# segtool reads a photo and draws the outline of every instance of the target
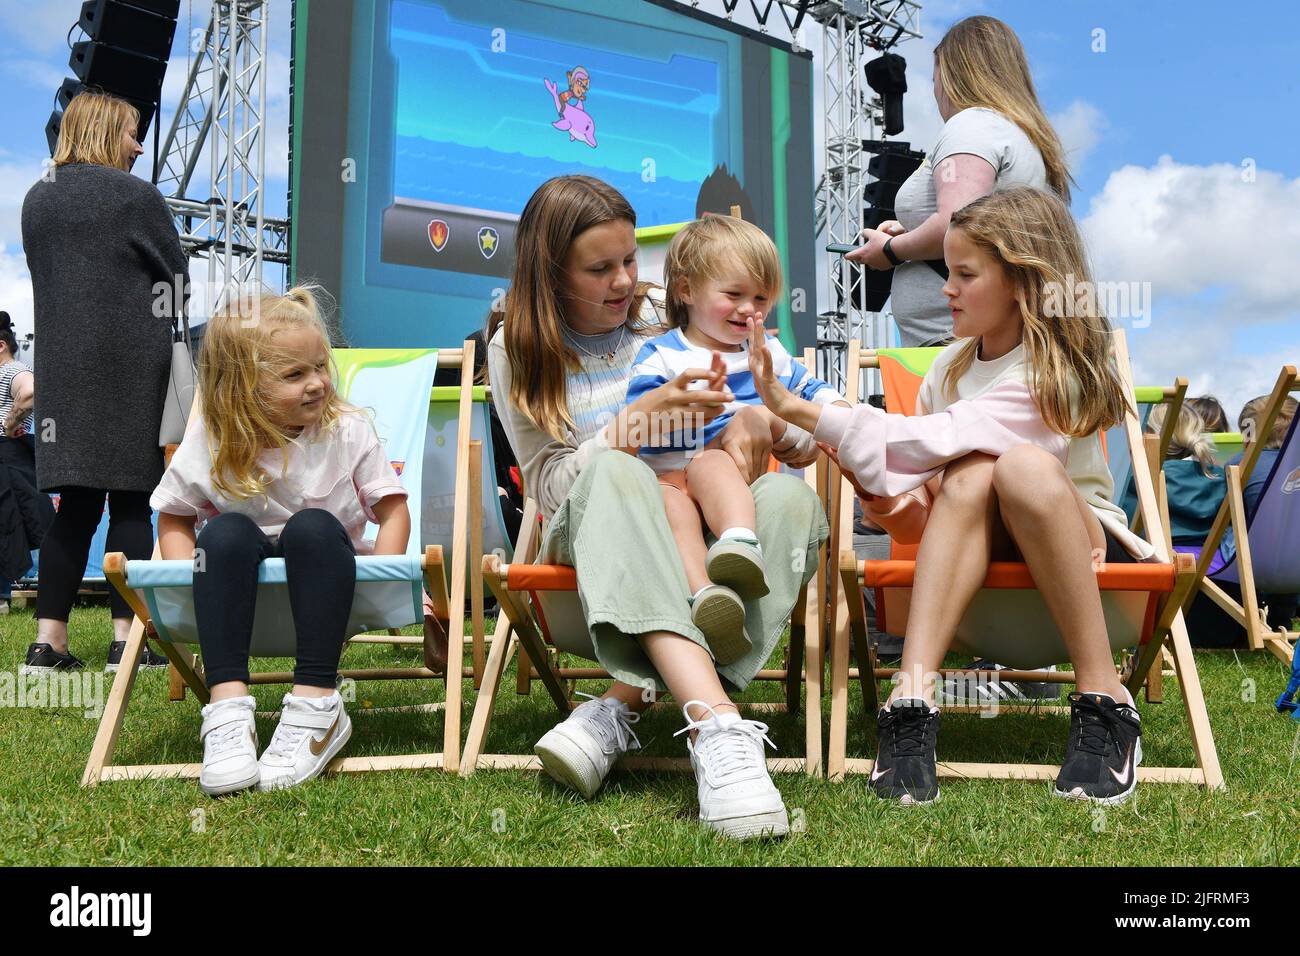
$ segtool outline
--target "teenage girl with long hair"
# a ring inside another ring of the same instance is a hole
[[[591,799],[621,754],[639,745],[632,726],[662,688],[683,706],[703,825],[735,839],[788,832],[787,812],[765,766],[765,725],[741,717],[729,694],[751,681],[781,637],[800,587],[816,568],[816,549],[829,532],[815,493],[792,475],[764,474],[772,448],[772,415],[760,406],[741,408],[727,427],[719,445],[736,463],[753,493],[757,535],[764,553],[793,557],[768,564],[768,595],[747,604],[746,627],[752,639],[752,651],[723,666],[715,659],[691,616],[691,593],[653,470],[636,457],[647,434],[677,422],[705,423],[720,415],[728,394],[709,385],[710,369],[692,367],[625,405],[636,353],[651,335],[664,331],[661,293],[638,281],[635,213],[624,197],[605,183],[587,176],[562,176],[541,185],[522,211],[516,236],[516,267],[503,309],[490,324],[489,367],[493,398],[523,472],[525,488],[550,520],[539,559],[575,566],[587,633],[553,633],[556,642],[579,641],[573,652],[597,659],[616,679],[601,697],[584,702],[535,746],[549,775]]]
[[[753,352],[755,376],[769,408],[832,447],[864,498],[863,511],[901,540],[920,542],[898,686],[878,715],[879,750],[870,783],[878,795],[912,805],[937,800],[936,741],[939,724],[935,680],[962,618],[993,560],[1024,560],[1056,623],[1076,673],[1069,738],[1055,793],[1065,797],[1117,804],[1134,793],[1142,726],[1133,700],[1118,678],[1104,618],[1093,563],[1149,560],[1155,549],[1129,530],[1123,513],[1112,501],[1113,487],[1101,444],[1101,431],[1121,421],[1130,406],[1111,356],[1110,326],[1089,296],[1063,318],[1059,296],[1078,288],[1066,280],[1090,281],[1083,246],[1068,208],[1052,194],[1021,187],[986,196],[955,213],[943,244],[950,277],[944,287],[959,339],[938,356],[921,385],[915,417],[889,415],[865,405],[854,408],[818,407],[788,394],[770,373],[760,348]]]

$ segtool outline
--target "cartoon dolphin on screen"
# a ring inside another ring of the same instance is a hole
[[[562,93],[558,91],[557,84],[544,77],[544,83],[551,95],[560,118],[551,125],[558,130],[569,132],[570,141],[581,139],[594,149],[597,145],[594,133],[594,121],[583,105],[590,83],[589,75],[585,68],[577,65],[573,70],[565,72],[569,88]]]

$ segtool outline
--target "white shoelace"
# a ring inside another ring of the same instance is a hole
[[[247,725],[242,722],[231,722],[213,730],[207,735],[207,739],[210,743],[213,757],[217,757],[237,748],[247,736]]]
[[[614,702],[606,704],[605,699],[578,691],[576,696],[585,697],[590,701],[596,701],[597,706],[593,707],[584,704],[575,709],[572,715],[581,719],[593,727],[602,741],[602,749],[604,753],[625,752],[634,746],[640,750],[640,742],[630,725],[640,720],[640,715]],[[612,742],[616,749],[610,749],[606,746]]]
[[[725,728],[712,723],[718,716],[712,707],[702,701],[688,701],[684,708],[688,721],[687,726],[673,735],[678,736],[696,729],[701,731],[695,742],[695,748],[701,759],[709,762],[724,779],[734,774],[748,776],[764,772],[762,742],[776,751],[777,747],[767,736],[769,726],[758,721],[743,719]],[[704,708],[711,716],[707,719],[690,719],[689,714],[692,704]]]
[[[286,725],[283,714],[274,734],[272,740],[263,757],[270,757],[281,760],[291,760],[302,740],[312,728],[290,725]]]

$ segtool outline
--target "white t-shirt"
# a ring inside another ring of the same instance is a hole
[[[1066,452],[1067,473],[1108,534],[1114,537],[1136,560],[1145,561],[1154,557],[1155,547],[1130,530],[1123,510],[1113,502],[1113,481],[1102,446],[1101,432],[1096,432],[1089,436],[1069,439]],[[946,348],[936,357],[918,391],[917,415],[944,411],[957,400],[976,398],[1003,381],[1020,381],[1032,389],[1023,343],[998,359],[983,361],[977,357],[967,371],[956,383],[956,395],[949,395],[944,388],[944,379],[948,368],[967,340],[960,340]]]
[[[369,418],[363,411],[349,407],[330,430],[317,426],[300,434],[288,444],[288,468],[281,450],[264,450],[257,458],[258,466],[274,477],[264,494],[246,499],[233,499],[214,487],[211,474],[212,462],[205,423],[197,411],[191,418],[184,437],[150,500],[151,507],[161,512],[207,520],[221,513],[241,513],[249,516],[268,537],[276,538],[293,513],[310,508],[323,508],[341,521],[359,555],[373,553],[373,542],[362,538],[367,522],[379,522],[372,507],[389,494],[407,496]]]
[[[945,158],[962,152],[986,159],[995,172],[994,191],[1022,184],[1044,190],[1048,188],[1042,156],[1021,128],[1003,115],[986,108],[969,108],[956,113],[945,124],[926,160],[900,187],[895,199],[895,217],[908,231],[914,230],[938,211],[933,171]],[[907,261],[894,269],[891,288],[891,309],[898,327],[903,348],[938,343],[952,336],[951,316],[942,290],[944,279],[923,261]]]

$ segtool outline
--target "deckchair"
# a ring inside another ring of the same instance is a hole
[[[1142,444],[1148,468],[1156,487],[1162,526],[1168,533],[1171,529],[1166,489],[1166,477],[1162,467],[1173,439],[1174,432],[1187,391],[1189,381],[1184,377],[1177,377],[1172,387],[1150,386],[1135,386],[1133,390],[1135,407],[1142,427]],[[1135,477],[1126,437],[1126,423],[1122,422],[1103,432],[1103,448],[1107,454],[1108,467],[1112,475],[1117,502],[1127,510],[1130,494],[1128,488],[1134,487]],[[1144,692],[1148,702],[1157,703],[1163,699],[1163,677],[1174,672],[1172,658],[1166,649],[1161,654],[1162,665],[1150,669]],[[1158,435],[1146,430],[1151,414],[1158,405],[1166,405],[1163,423]],[[1134,532],[1142,530],[1142,513],[1135,500],[1134,513],[1128,513],[1127,517]],[[1167,537],[1166,544],[1172,553],[1172,540]]]
[[[1216,461],[1220,466],[1225,465],[1234,456],[1243,452],[1244,448],[1244,442],[1243,435],[1239,432],[1224,432],[1220,433],[1209,433],[1214,446],[1214,456]]]
[[[341,669],[340,676],[357,680],[444,680],[446,701],[416,705],[415,710],[444,712],[444,735],[441,753],[340,757],[331,762],[326,772],[436,768],[454,770],[459,767],[463,656],[460,636],[467,582],[466,547],[454,547],[448,563],[440,544],[421,548],[418,530],[413,531],[405,556],[357,556],[357,587],[347,634],[389,628],[379,641],[424,644],[421,637],[400,638],[395,629],[423,621],[422,584],[428,589],[438,617],[455,623],[445,676],[423,667]],[[481,527],[479,499],[468,492],[479,479],[477,468],[480,448],[472,442],[470,429],[474,343],[468,340],[462,349],[335,350],[339,391],[347,400],[374,413],[377,430],[407,490],[413,529],[418,529],[426,427],[423,396],[429,395],[435,368],[441,366],[461,369],[459,416],[455,448],[456,473],[453,542],[473,542],[467,534]],[[192,604],[192,562],[158,560],[156,548],[154,561],[127,561],[120,552],[105,556],[105,574],[136,612],[121,665],[114,681],[82,780],[83,787],[110,780],[198,776],[201,764],[116,765],[112,760],[131,695],[146,633],[157,641],[187,688],[204,704],[209,698],[201,663],[188,646],[198,643]],[[267,559],[259,570],[259,592],[251,651],[254,657],[293,655],[295,645],[282,559]],[[291,672],[253,672],[251,684],[292,683]],[[475,631],[482,634],[481,617]]]
[[[484,607],[486,588],[481,575],[481,558],[484,553],[498,554],[508,561],[514,547],[507,531],[497,487],[490,412],[490,387],[475,384],[471,390],[470,434],[471,454],[479,454],[473,466],[480,478],[471,481],[469,538],[465,545],[472,623],[472,665],[475,688],[480,685],[485,664]],[[456,537],[455,511],[459,462],[451,452],[457,445],[464,387],[456,386],[434,386],[431,391],[422,488],[422,508],[418,525],[413,524],[424,544],[441,545],[446,554],[452,550]],[[366,639],[381,644],[385,639],[377,636]]]
[[[483,556],[483,576],[501,608],[468,734],[460,773],[466,777],[478,769],[541,770],[541,760],[532,754],[509,754],[485,752],[501,678],[516,649],[522,649],[518,660],[519,690],[526,695],[533,675],[540,679],[559,712],[566,715],[575,704],[571,696],[577,679],[610,679],[604,668],[567,666],[560,659],[558,648],[590,648],[589,636],[577,593],[576,570],[567,566],[534,564],[544,533],[536,502],[528,497],[513,560],[508,563],[495,553]],[[805,756],[767,759],[770,771],[822,774],[821,700],[821,648],[825,617],[819,602],[823,596],[827,549],[823,544],[816,573],[800,593],[792,613],[784,668],[760,669],[755,680],[783,682],[785,689],[784,703],[739,703],[743,709],[799,714],[802,687],[805,701]],[[686,758],[624,757],[619,764],[626,769],[683,770],[691,768]],[[828,461],[820,454],[818,464],[805,470],[804,481],[815,490]],[[587,650],[581,656],[594,661],[594,652]],[[811,349],[804,359],[811,366]]]
[[[1226,466],[1227,493],[1207,537],[1196,556],[1196,579],[1193,591],[1182,602],[1186,611],[1198,592],[1204,593],[1246,630],[1248,645],[1252,650],[1268,650],[1288,665],[1293,661],[1298,633],[1285,628],[1269,631],[1266,611],[1259,605],[1258,594],[1300,594],[1300,490],[1300,437],[1296,437],[1298,416],[1292,422],[1276,462],[1260,496],[1255,514],[1247,518],[1242,491],[1252,474],[1265,444],[1261,441],[1247,443],[1241,464]],[[1268,436],[1290,392],[1300,391],[1300,381],[1294,365],[1282,367],[1254,434]],[[1226,560],[1220,553],[1220,544],[1229,525],[1234,531],[1235,553]],[[1220,586],[1225,582],[1239,585],[1242,597],[1238,602]]]
[[[1193,582],[1193,564],[1187,556],[1171,556],[1137,417],[1131,412],[1125,418],[1125,441],[1133,464],[1142,515],[1159,563],[1103,566],[1096,572],[1112,647],[1138,646],[1124,683],[1135,693],[1146,679],[1166,636],[1171,640],[1197,764],[1191,768],[1139,767],[1139,780],[1200,783],[1212,789],[1222,786],[1223,780],[1180,607]],[[858,677],[868,716],[878,708],[877,680],[896,675],[897,668],[880,668],[867,641],[862,586],[874,588],[881,627],[902,634],[915,571],[915,548],[894,544],[888,561],[858,561],[852,550],[841,551],[839,565],[842,583],[832,639],[831,710],[828,775],[837,781],[849,773],[870,773],[874,760],[847,758],[847,691],[850,678]],[[985,582],[959,626],[956,647],[1021,669],[996,671],[997,679],[1073,683],[1073,672],[1032,669],[1066,660],[1065,648],[1024,563],[992,562]],[[849,390],[856,391],[860,365],[879,366],[884,380],[887,409],[911,415],[920,381],[933,355],[917,350],[862,350],[852,342],[849,351]],[[1054,779],[1060,768],[1049,765],[940,762],[937,769],[941,777]],[[1133,389],[1123,331],[1114,332],[1115,359],[1126,391]],[[851,520],[850,498],[836,519],[842,524]],[[849,667],[849,638],[860,667]],[[968,675],[969,668],[943,671]]]

